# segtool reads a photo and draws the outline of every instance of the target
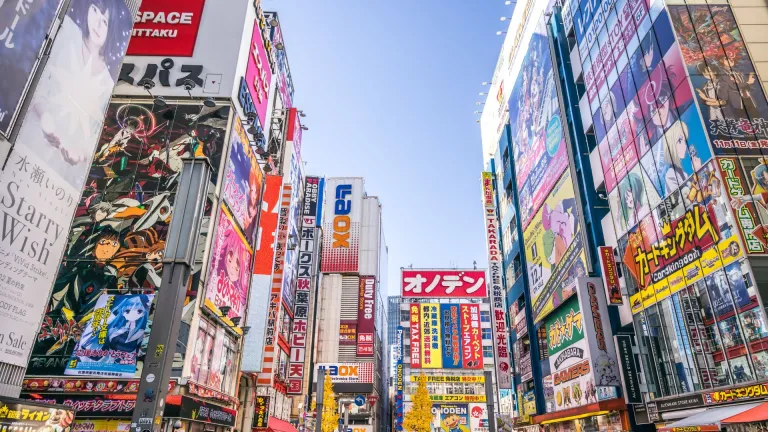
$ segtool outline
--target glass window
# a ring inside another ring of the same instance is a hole
[[[481,322],[488,323],[490,323],[491,322],[490,311],[481,310],[480,313]]]
[[[482,339],[488,340],[492,340],[492,332],[490,328],[482,328]]]
[[[483,357],[486,358],[492,358],[494,357],[493,346],[483,346]]]

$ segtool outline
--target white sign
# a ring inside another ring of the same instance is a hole
[[[316,365],[314,377],[316,383],[319,369],[325,370],[325,374],[330,375],[332,383],[373,383],[373,375],[374,363],[321,363]]]

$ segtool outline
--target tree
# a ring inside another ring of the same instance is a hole
[[[425,375],[424,377],[423,372],[419,377],[417,390],[412,399],[413,403],[410,410],[405,414],[403,426],[408,432],[431,432],[433,419],[432,408],[432,403],[427,388]]]
[[[339,419],[338,404],[333,391],[333,387],[330,375],[325,375],[323,395],[322,420],[322,432],[333,432],[338,430],[338,421]]]

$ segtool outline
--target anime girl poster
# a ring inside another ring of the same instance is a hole
[[[66,375],[91,376],[103,376],[133,378],[135,374],[137,358],[147,327],[154,294],[113,295],[104,293],[100,296],[92,314],[72,354],[64,373]]]
[[[211,248],[210,261],[207,274],[205,306],[219,314],[221,306],[227,306],[231,308],[227,315],[229,318],[244,317],[251,272],[252,250],[242,233],[238,229],[228,208],[223,204],[220,208],[217,227]]]
[[[223,198],[232,210],[232,214],[241,227],[249,244],[253,243],[256,230],[262,195],[264,181],[262,172],[257,162],[256,156],[249,144],[248,139],[239,116],[234,116],[230,137],[230,150],[226,168],[223,189]]]

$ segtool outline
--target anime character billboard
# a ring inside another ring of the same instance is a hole
[[[696,95],[696,99],[703,116],[712,146],[716,154],[761,155],[761,149],[768,149],[768,102],[761,86],[732,12],[728,5],[673,5],[668,7],[674,28]]]
[[[141,294],[123,295],[102,294],[97,301],[95,308],[75,348],[65,371],[65,375],[94,375],[133,378],[135,374],[137,358],[144,336],[154,295]]]
[[[583,235],[578,219],[575,195],[570,171],[566,171],[555,185],[542,207],[533,217],[529,226],[524,232],[528,276],[531,285],[533,316],[535,322],[539,321],[574,293],[576,278],[586,276],[586,259],[584,250]]]
[[[511,93],[509,113],[517,181],[523,228],[527,227],[532,217],[543,203],[547,195],[568,164],[568,160],[558,99],[544,21],[540,20],[531,38],[526,55]]]
[[[469,432],[470,428],[469,409],[467,404],[433,404],[432,411],[434,416],[433,421],[438,424],[438,429],[442,432]]]
[[[257,225],[263,191],[264,177],[254,152],[250,146],[249,141],[239,117],[234,115],[230,137],[230,152],[227,162],[222,193],[224,200],[232,210],[233,215],[242,228],[248,243],[253,245]]]
[[[218,313],[223,305],[231,308],[227,315],[228,318],[244,317],[250,280],[252,257],[253,253],[245,238],[233,221],[232,215],[226,206],[222,205],[219,212],[218,224],[212,246],[210,262],[207,275],[205,305],[210,309]]]

